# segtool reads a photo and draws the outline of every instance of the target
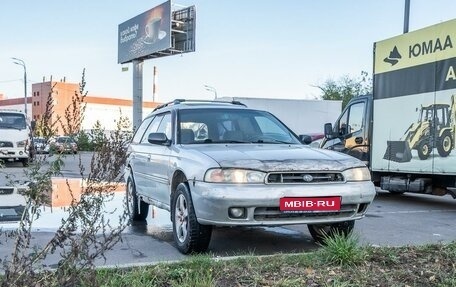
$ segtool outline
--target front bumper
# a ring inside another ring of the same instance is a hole
[[[7,159],[11,160],[20,159],[29,158],[29,154],[26,148],[17,148],[10,147],[12,148],[0,148],[0,159]]]
[[[275,185],[253,184],[247,185],[237,184],[218,184],[202,182],[190,182],[190,186],[194,208],[199,224],[232,226],[247,225],[276,225],[299,224],[315,224],[328,223],[359,219],[363,217],[376,194],[374,184],[368,181],[320,185],[316,184],[300,185],[279,184]],[[280,212],[280,197],[326,197],[328,196],[341,196],[341,210],[337,212],[286,213]],[[243,207],[246,212],[245,218],[232,218],[229,214],[230,207]]]

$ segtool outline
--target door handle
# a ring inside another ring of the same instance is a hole
[[[355,139],[355,143],[358,144],[362,144],[363,142],[363,138],[361,137],[356,137]]]

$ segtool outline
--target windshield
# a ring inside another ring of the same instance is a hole
[[[59,137],[57,140],[58,143],[74,143],[74,140],[70,137]]]
[[[15,113],[0,112],[0,129],[25,129],[26,125],[25,116],[21,114]]]
[[[190,109],[188,110],[180,110],[178,118],[179,122],[179,143],[184,144],[213,143],[272,143],[301,144],[296,136],[283,124],[268,112],[244,109]]]

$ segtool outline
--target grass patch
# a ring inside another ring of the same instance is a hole
[[[330,243],[315,252],[294,254],[280,254],[269,256],[247,256],[229,260],[214,258],[210,255],[201,255],[191,256],[186,260],[176,263],[162,263],[150,266],[121,269],[103,269],[97,270],[96,276],[91,283],[83,286],[132,286],[165,286],[169,287],[180,286],[196,286],[200,287],[225,286],[289,286],[354,287],[375,286],[456,287],[456,242],[449,244],[436,244],[413,247],[386,247],[376,248],[368,246],[358,246],[356,237],[335,238]]]
[[[209,256],[194,256],[183,262],[128,269],[120,269],[98,270],[97,281],[100,286],[236,286],[322,286],[326,287],[403,286],[452,286],[456,286],[456,242],[446,245],[438,244],[415,247],[403,247],[399,248],[389,247],[376,248],[367,246],[359,247],[357,237],[336,237],[319,250],[315,252],[288,255],[282,254],[261,257],[253,256],[247,256],[229,260],[214,259]]]

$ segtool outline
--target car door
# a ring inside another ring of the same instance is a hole
[[[130,164],[133,171],[136,187],[138,194],[148,196],[148,192],[149,188],[155,184],[151,179],[150,173],[148,169],[148,164],[151,144],[147,140],[148,134],[152,132],[156,132],[160,123],[163,118],[163,115],[159,115],[155,117],[150,119],[147,124],[146,119],[142,124],[146,123],[146,126],[141,125],[134,137],[132,141],[131,147]],[[137,133],[142,132],[139,134]]]
[[[365,116],[367,103],[363,100],[354,102],[347,107],[335,124],[335,129],[337,136],[324,144],[324,148],[330,149],[345,153],[355,157],[367,163],[369,159],[368,139],[366,118]]]
[[[149,197],[163,204],[168,205],[170,204],[169,192],[170,178],[169,180],[170,168],[170,156],[171,150],[169,145],[149,144],[148,151],[148,159],[146,165],[148,177],[152,184],[147,190]],[[168,139],[172,140],[172,128],[171,113],[164,114],[156,132],[165,134]]]

